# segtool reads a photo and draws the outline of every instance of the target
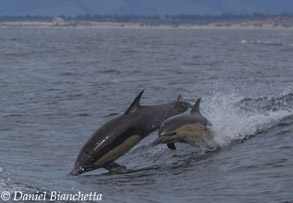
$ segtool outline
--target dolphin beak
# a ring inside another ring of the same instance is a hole
[[[166,139],[166,137],[158,137],[152,144],[152,146],[155,146],[161,143],[165,143],[164,142]]]

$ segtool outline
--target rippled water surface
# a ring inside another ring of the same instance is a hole
[[[80,191],[84,193],[94,192],[103,193],[102,202],[293,202],[293,31],[247,30],[222,30],[96,29],[1,29],[0,34],[0,137],[0,191],[35,193],[39,191],[59,191],[63,193],[74,193]],[[180,93],[186,101],[194,102],[197,98],[202,97],[201,112],[211,121],[216,151],[207,152],[207,146],[194,147],[184,144],[177,144],[177,150],[173,151],[162,145],[152,147],[151,143],[157,136],[157,131],[151,134],[117,161],[130,169],[129,173],[109,174],[106,170],[101,169],[75,177],[66,176],[72,168],[81,147],[94,131],[107,121],[124,112],[137,94],[142,88],[146,89],[141,102],[145,106],[173,101]]]

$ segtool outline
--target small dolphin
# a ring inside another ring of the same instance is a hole
[[[199,146],[195,143],[204,140],[210,136],[207,131],[207,126],[212,124],[199,112],[199,106],[201,99],[199,98],[194,105],[192,109],[189,114],[182,114],[171,117],[162,123],[159,129],[158,134],[158,138],[153,142],[153,146],[164,143],[167,144],[169,149],[176,150],[174,143],[179,142],[188,143],[194,146]]]
[[[113,172],[118,171],[122,169],[126,169],[126,167],[120,165],[114,162],[114,161],[127,152],[149,134],[158,129],[161,123],[169,117],[182,113],[188,110],[192,106],[188,103],[183,101],[180,95],[177,100],[177,101],[165,104],[152,106],[140,106],[140,100],[144,91],[143,89],[137,96],[125,113],[111,120],[99,128],[89,139],[82,148],[75,163],[75,167],[69,175],[77,175],[100,168],[104,168]]]

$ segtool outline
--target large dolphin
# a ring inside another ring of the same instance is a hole
[[[121,169],[125,169],[127,168],[114,162],[117,159],[128,151],[149,134],[158,129],[158,128],[163,121],[172,116],[185,112],[191,106],[189,103],[182,101],[181,96],[178,97],[177,101],[165,104],[152,106],[140,106],[140,100],[144,91],[143,89],[137,96],[125,113],[111,120],[99,128],[89,139],[82,148],[75,163],[75,166],[70,175],[77,175],[100,168],[104,168],[112,171],[116,171]]]
[[[176,150],[174,143],[179,142],[188,143],[194,146],[198,146],[196,142],[205,140],[211,136],[207,131],[207,126],[212,124],[201,114],[199,110],[199,106],[201,99],[199,98],[194,105],[189,114],[182,114],[171,117],[164,121],[160,127],[158,133],[158,138],[153,142],[153,146],[160,144],[167,144],[169,149]]]

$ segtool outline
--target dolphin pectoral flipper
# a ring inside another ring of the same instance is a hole
[[[108,170],[112,173],[116,173],[124,171],[127,169],[125,166],[118,164],[114,162],[113,162],[109,164],[108,164],[105,166],[103,167]]]
[[[168,148],[172,150],[176,150],[175,144],[174,143],[170,143],[166,145],[168,146]]]

